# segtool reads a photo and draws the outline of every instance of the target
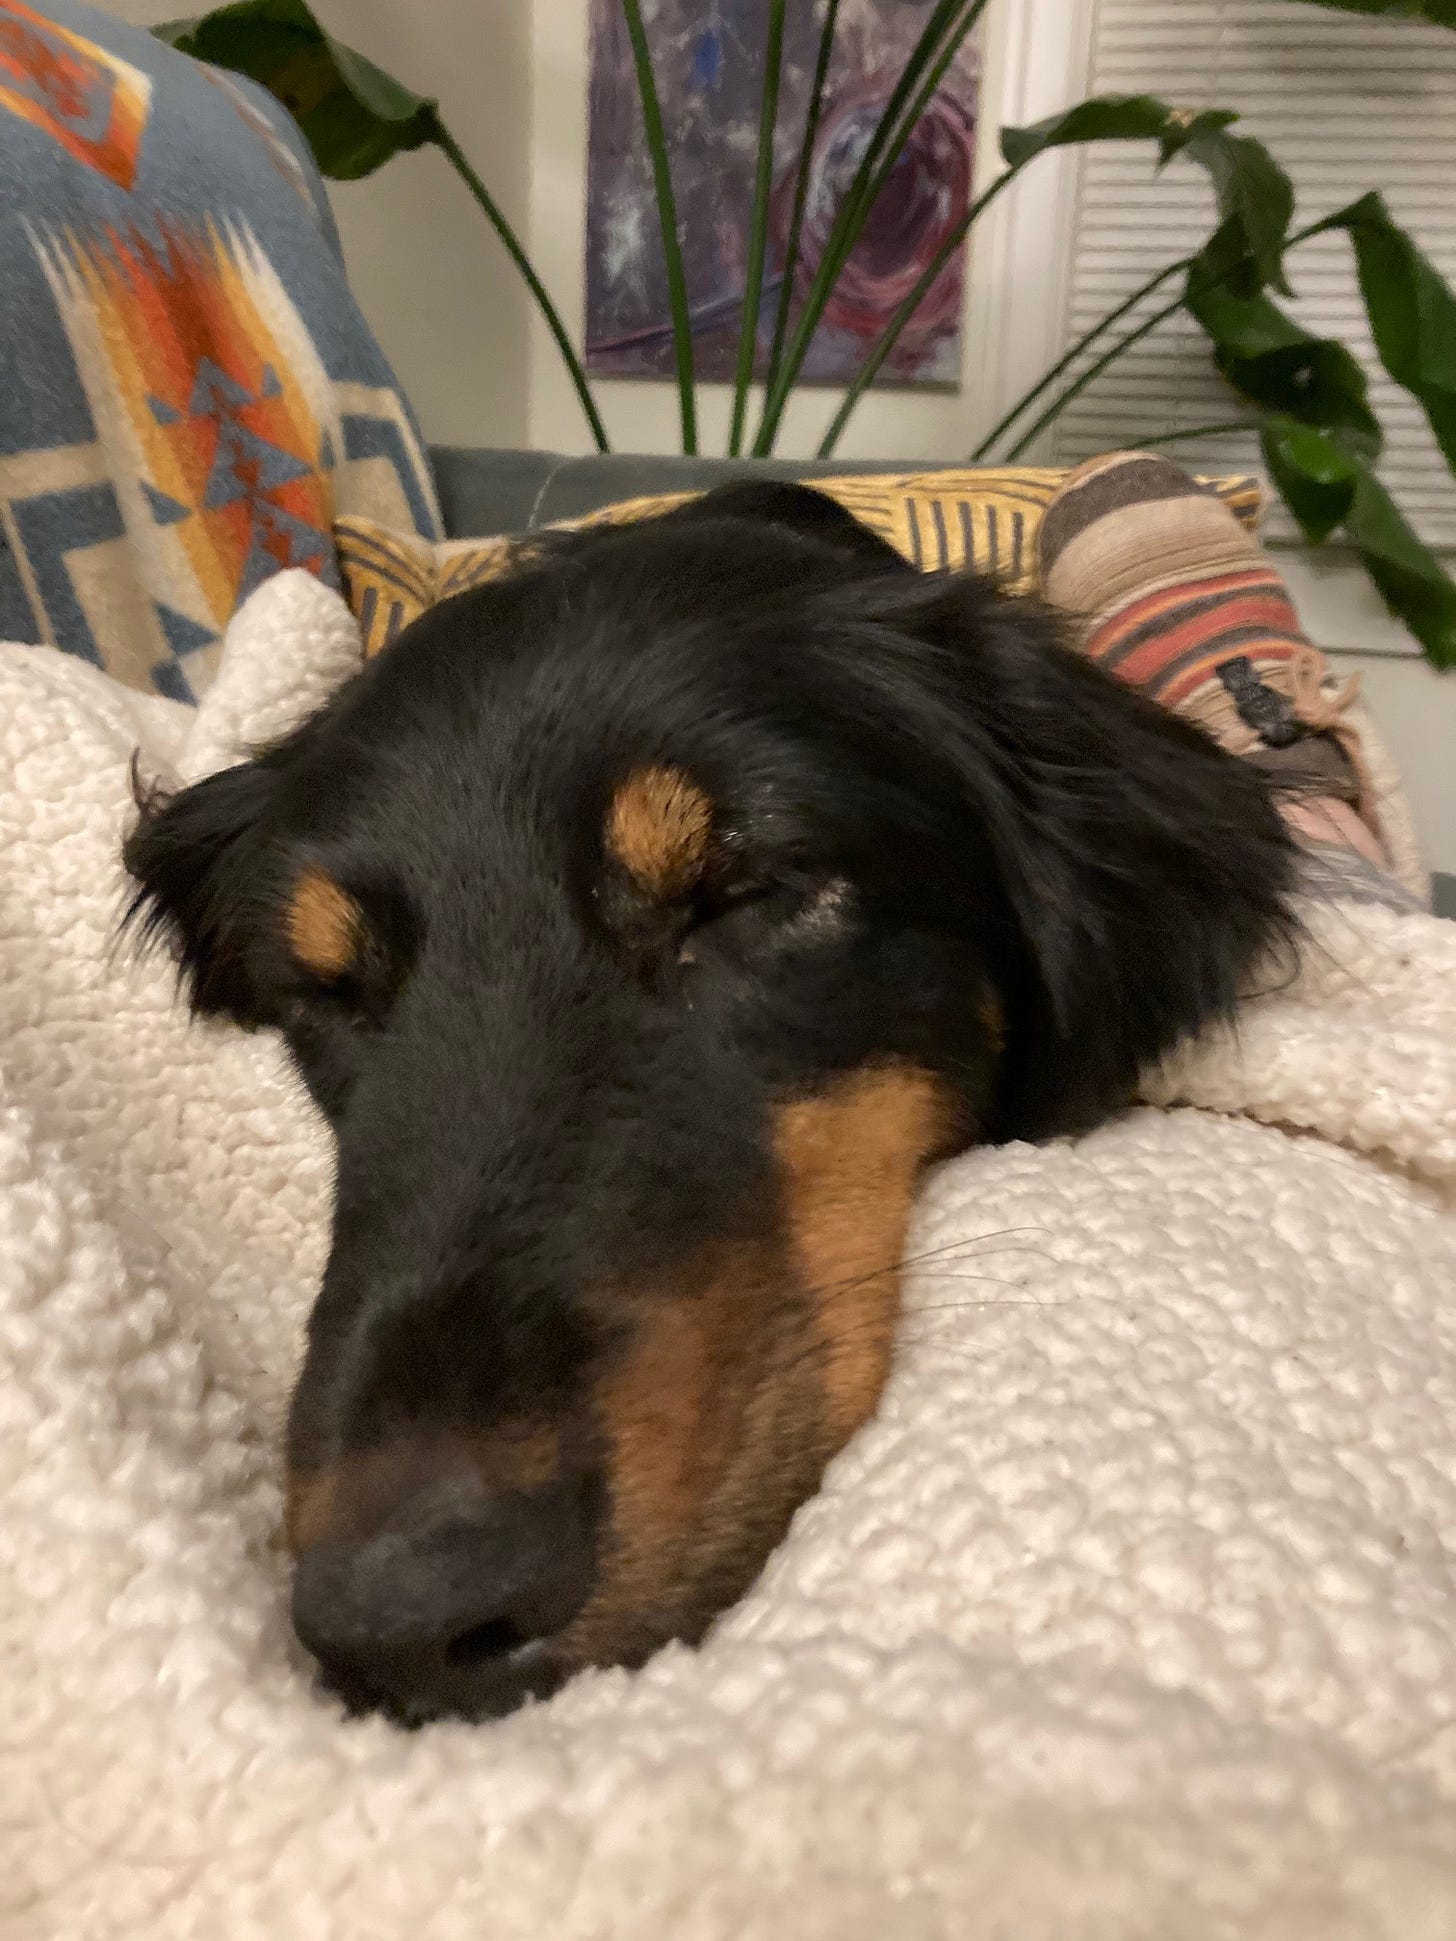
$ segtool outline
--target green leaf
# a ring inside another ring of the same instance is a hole
[[[164,23],[153,30],[158,37],[199,60],[246,75],[261,84],[291,112],[324,175],[337,179],[356,179],[371,173],[402,150],[414,149],[434,138],[434,103],[408,89],[356,51],[327,34],[303,0],[238,0],[207,14]]]
[[[1016,166],[1053,147],[1109,140],[1152,140],[1158,142],[1160,167],[1181,153],[1208,172],[1216,193],[1222,223],[1236,225],[1243,253],[1252,259],[1260,284],[1270,284],[1288,294],[1282,268],[1283,248],[1295,203],[1291,179],[1264,145],[1250,136],[1232,136],[1226,131],[1239,116],[1223,109],[1192,113],[1150,95],[1094,97],[1030,127],[1003,129],[1000,142],[1005,161]]]
[[[1389,375],[1421,403],[1449,467],[1456,475],[1456,296],[1408,233],[1393,221],[1381,197],[1373,192],[1328,220],[1324,227],[1346,229],[1353,244],[1362,294],[1379,357]]]
[[[1421,19],[1447,27],[1456,27],[1456,0],[1304,0],[1304,4],[1315,4],[1328,8],[1357,13]]]
[[[1221,253],[1217,237],[1211,253],[1201,253],[1189,270],[1185,291],[1186,306],[1212,339],[1217,367],[1233,387],[1261,410],[1328,433],[1345,454],[1373,463],[1383,446],[1382,428],[1367,403],[1368,383],[1361,365],[1341,343],[1306,332],[1260,291],[1249,296],[1229,286],[1220,273]]]
[[[1344,525],[1373,581],[1391,611],[1408,626],[1435,667],[1456,667],[1456,583],[1407,522],[1377,478],[1362,468]]]
[[[1324,431],[1276,414],[1265,421],[1260,433],[1266,464],[1283,500],[1294,515],[1308,540],[1320,544],[1345,519],[1351,508],[1359,472],[1358,462]]]
[[[1232,136],[1223,131],[1198,130],[1186,144],[1186,155],[1208,171],[1214,186],[1222,219],[1236,221],[1257,267],[1260,280],[1287,295],[1291,294],[1283,269],[1283,250],[1296,202],[1292,180],[1264,145],[1251,137]]]
[[[1239,118],[1231,111],[1208,111],[1195,115],[1172,107],[1152,95],[1110,95],[1091,98],[1038,123],[1019,128],[1003,128],[1000,140],[1002,156],[1009,165],[1019,166],[1049,148],[1109,140],[1158,140],[1165,161],[1198,135],[1227,127]]]

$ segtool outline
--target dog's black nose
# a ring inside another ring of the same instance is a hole
[[[493,1494],[475,1474],[463,1471],[440,1479],[410,1496],[381,1526],[362,1536],[329,1536],[301,1552],[296,1561],[293,1596],[294,1628],[338,1692],[357,1709],[380,1708],[409,1723],[440,1715],[496,1716],[554,1688],[565,1673],[551,1642],[581,1609],[592,1587],[595,1564],[595,1522],[591,1491],[577,1479]]]

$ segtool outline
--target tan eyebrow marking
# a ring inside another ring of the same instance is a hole
[[[682,770],[665,764],[638,768],[617,788],[607,814],[604,832],[606,848],[644,890],[663,898],[682,894],[701,876],[708,860],[713,808],[707,796]]]
[[[319,868],[303,870],[293,889],[286,915],[287,938],[292,952],[302,964],[321,978],[338,978],[355,964],[362,939],[363,918],[357,902],[336,882]]]

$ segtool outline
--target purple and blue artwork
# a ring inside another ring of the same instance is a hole
[[[667,136],[699,378],[730,381],[735,373],[751,219],[770,0],[641,0]],[[593,0],[586,252],[586,367],[601,376],[662,378],[674,371],[671,323],[650,157],[645,142],[632,53],[620,0]],[[852,376],[971,202],[979,79],[979,52],[968,44],[954,60],[886,183],[816,332],[801,377],[837,385]],[[819,266],[835,215],[912,49],[931,16],[933,0],[842,0],[816,139],[790,318]],[[782,290],[802,139],[810,101],[826,0],[801,0],[787,9],[765,277],[758,332],[758,368],[763,371]],[[938,276],[880,374],[880,382],[951,388],[960,380],[965,249]]]

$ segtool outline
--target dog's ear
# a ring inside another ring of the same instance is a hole
[[[267,1022],[251,960],[264,904],[260,826],[277,778],[268,762],[252,761],[217,773],[173,795],[137,790],[140,817],[123,845],[123,861],[135,887],[124,921],[146,940],[163,939],[172,950],[195,1014],[228,1016],[247,1026]]]
[[[1189,1032],[1232,1013],[1271,954],[1291,963],[1298,930],[1287,901],[1296,873],[1296,852],[1265,780],[1253,765],[1230,756],[1198,729],[1147,699],[1064,644],[1057,621],[1030,601],[1004,598],[974,575],[896,586],[897,629],[914,634],[920,676],[899,686],[932,703],[918,725],[919,761],[941,774],[939,821],[953,829],[959,815],[963,847],[941,852],[964,909],[988,914],[1009,1028],[997,1137],[1035,1138],[1083,1129],[1131,1099],[1139,1074]],[[997,891],[988,905],[983,884],[988,869]]]
[[[765,522],[833,548],[865,573],[894,573],[910,575],[915,571],[902,555],[831,497],[809,487],[788,481],[743,479],[728,481],[665,516],[677,522],[727,518]]]

